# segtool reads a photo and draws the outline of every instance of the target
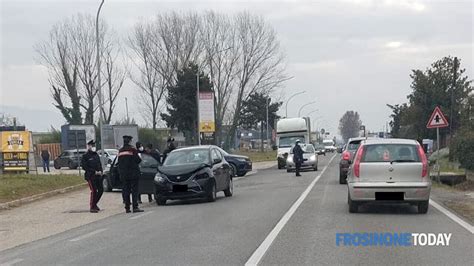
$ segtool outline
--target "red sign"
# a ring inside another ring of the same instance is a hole
[[[441,128],[449,126],[448,121],[444,115],[439,107],[437,106],[431,116],[427,124],[427,128],[431,129],[432,128]]]

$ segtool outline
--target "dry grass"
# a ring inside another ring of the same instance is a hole
[[[39,194],[58,189],[81,184],[85,182],[83,177],[76,175],[42,175],[20,174],[4,174],[0,176],[0,203],[7,202],[26,197]]]
[[[276,161],[277,156],[277,152],[276,151],[272,151],[258,152],[257,151],[253,152],[240,151],[236,151],[235,154],[237,154],[247,156],[253,161],[251,162],[257,162],[272,161]]]

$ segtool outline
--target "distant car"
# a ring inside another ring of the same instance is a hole
[[[325,151],[327,152],[331,152],[331,153],[335,152],[337,148],[333,145],[335,145],[333,140],[323,140],[323,144],[325,147]]]
[[[304,161],[303,162],[301,166],[302,170],[306,169],[310,169],[316,171],[318,170],[318,155],[315,150],[313,145],[311,144],[300,144],[301,147],[304,153],[303,156]],[[286,162],[287,172],[290,172],[295,171],[295,164],[293,158],[293,148],[292,148]]]
[[[369,202],[398,203],[408,203],[417,206],[419,214],[428,212],[431,183],[428,162],[424,151],[421,145],[415,140],[401,139],[371,139],[362,141],[357,151],[347,179],[349,212],[353,213],[358,211],[358,207],[362,204]]]
[[[231,168],[231,173],[233,177],[237,176],[240,177],[245,176],[248,172],[252,171],[252,162],[249,157],[240,155],[230,154],[225,151],[221,148],[217,147],[224,157],[226,161],[230,164]]]
[[[160,166],[155,178],[155,198],[158,205],[165,205],[168,200],[195,198],[205,198],[210,202],[215,201],[217,192],[223,191],[226,197],[231,197],[233,194],[233,182],[231,172],[231,167],[217,146],[209,145],[211,146],[197,146],[177,149],[169,153],[162,166]]]
[[[139,165],[140,173],[139,185],[138,189],[140,194],[154,194],[154,179],[156,174],[158,171],[159,162],[151,156],[147,154],[140,154],[142,161]],[[115,157],[112,163],[107,165],[106,169],[104,171],[103,181],[103,185],[104,191],[110,192],[114,189],[122,189],[123,184],[120,178],[118,167],[118,157]]]
[[[355,153],[357,150],[361,142],[362,141],[366,139],[365,137],[360,137],[358,138],[350,138],[347,143],[343,148],[339,164],[339,183],[342,184],[346,184],[346,181],[347,175],[350,165]]]
[[[326,150],[324,145],[322,144],[316,144],[315,147],[316,153],[319,155],[324,155],[325,157],[326,153]]]
[[[54,160],[53,165],[55,169],[60,169],[63,167],[67,167],[70,169],[76,169],[79,167],[81,158],[87,151],[83,149],[79,149],[81,150],[66,150],[64,151]]]
[[[119,152],[119,150],[115,149],[104,149],[104,157],[107,158],[106,162],[107,164],[111,164],[114,160],[118,154]],[[99,149],[98,154],[101,154],[101,150],[100,151]]]

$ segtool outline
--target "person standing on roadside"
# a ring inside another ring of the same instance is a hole
[[[50,162],[50,154],[48,150],[42,150],[41,153],[42,162],[43,170],[46,174],[46,170],[49,174],[50,170],[49,166]]]
[[[147,154],[147,152],[144,147],[142,143],[140,142],[136,142],[136,147],[138,151],[140,158],[142,158],[141,154]],[[151,194],[148,194],[148,198],[149,202],[151,202],[153,201],[152,196]],[[142,194],[139,194],[138,199],[138,203],[141,204],[142,204],[141,195]],[[140,183],[140,180],[139,181]]]
[[[300,141],[298,140],[297,139],[294,147],[293,150],[293,159],[295,164],[295,168],[296,176],[301,176],[300,171],[301,165],[303,161],[303,153],[304,153],[300,145]]]
[[[169,137],[167,141],[167,147],[164,152],[163,155],[162,163],[164,163],[165,160],[168,154],[175,149],[176,149],[176,147],[174,143],[174,138]]]
[[[87,143],[87,151],[82,157],[81,161],[81,165],[85,172],[85,179],[88,183],[91,192],[90,197],[90,213],[96,213],[100,211],[100,209],[97,205],[103,193],[102,179],[102,175],[103,171],[100,156],[97,154],[94,140],[92,140]]]
[[[139,163],[140,165],[141,159],[137,150],[130,143],[133,137],[125,135],[123,137],[124,145],[119,151],[118,157],[119,173],[120,178],[123,184],[122,195],[125,206],[126,213],[131,213],[130,206],[131,205],[130,198],[130,193],[132,196],[132,209],[134,213],[139,212],[143,212],[143,210],[139,209],[138,202],[138,182],[140,174]]]
[[[154,149],[152,144],[150,143],[146,145],[145,152],[151,156],[160,164],[161,164],[161,156],[160,152],[156,149]]]

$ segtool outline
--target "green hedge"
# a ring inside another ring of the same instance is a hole
[[[451,144],[451,151],[454,158],[458,160],[462,168],[470,170],[474,170],[474,132],[466,130],[456,135]]]

